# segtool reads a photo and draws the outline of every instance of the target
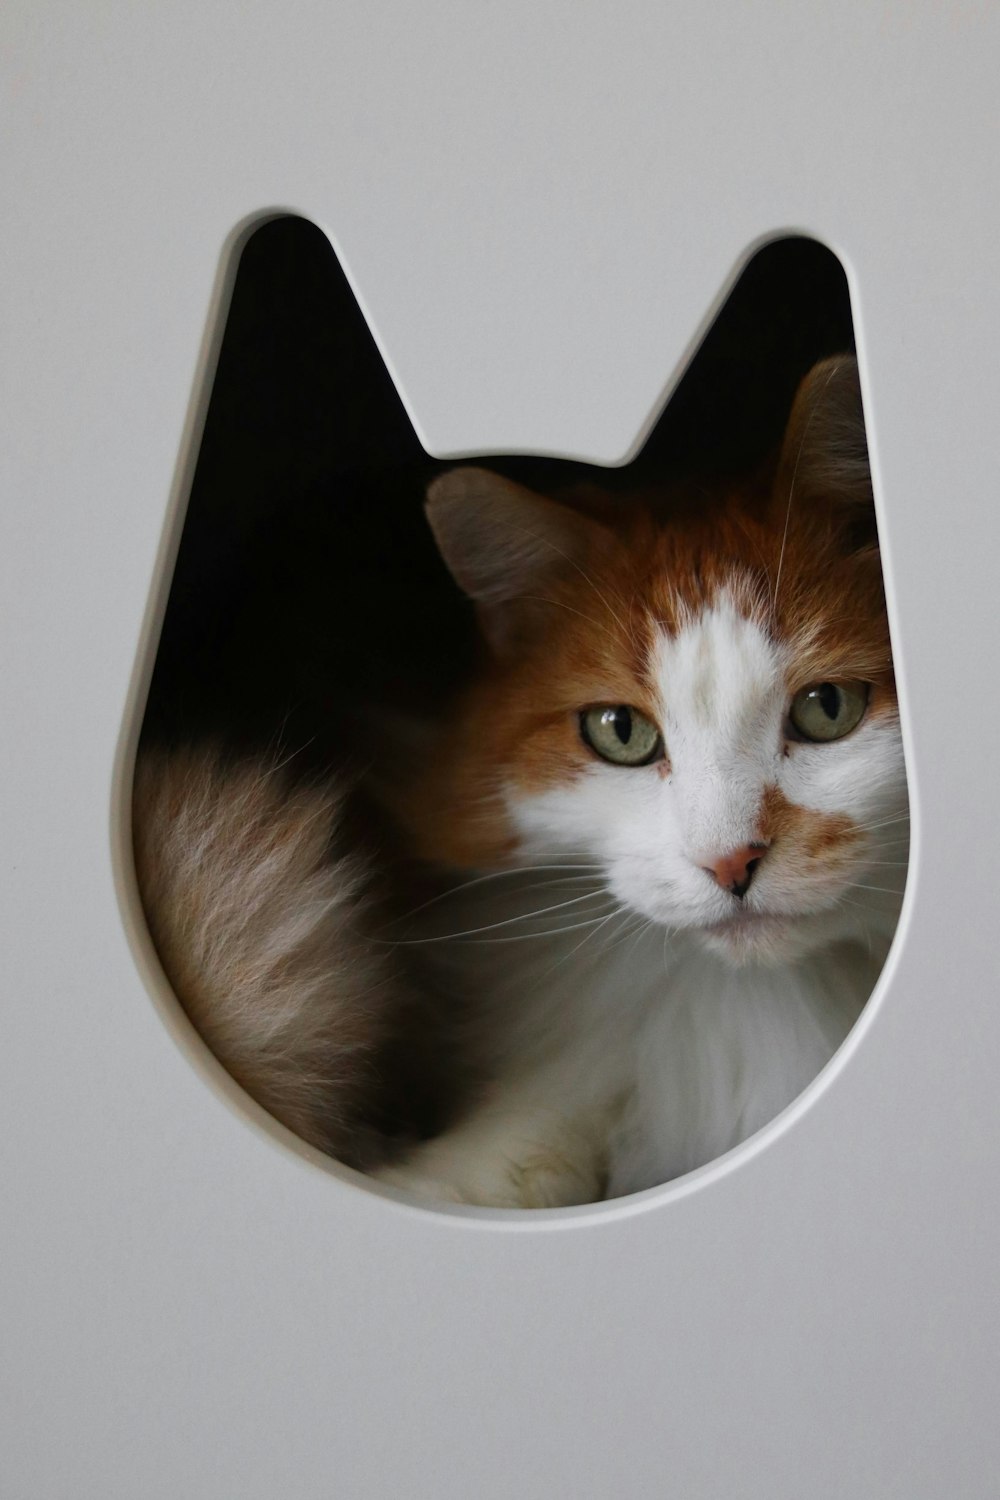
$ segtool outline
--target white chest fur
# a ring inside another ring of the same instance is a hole
[[[387,1178],[429,1199],[534,1207],[560,1205],[642,1190],[705,1164],[745,1140],[787,1106],[831,1059],[871,991],[887,950],[890,925],[790,965],[733,967],[689,934],[672,934],[616,906],[588,876],[575,886],[568,876],[539,890],[539,877],[529,874],[510,881],[487,901],[489,879],[452,903],[447,919],[436,915],[429,953],[443,982],[477,998],[470,1026],[473,1053],[492,1081],[485,1103]]]

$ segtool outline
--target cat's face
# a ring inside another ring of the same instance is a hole
[[[443,498],[453,515],[436,526],[455,573],[477,601],[494,653],[493,664],[448,726],[436,760],[434,802],[451,810],[430,840],[437,856],[477,869],[549,859],[591,861],[622,906],[672,930],[688,929],[732,961],[785,961],[852,935],[892,925],[905,873],[906,784],[880,572],[864,493],[846,496],[831,485],[829,451],[803,470],[803,428],[831,445],[830,428],[813,412],[794,414],[787,446],[800,489],[792,489],[784,462],[770,497],[728,496],[652,518],[645,506],[623,503],[612,529],[475,471],[456,471]]]
[[[880,905],[886,915],[894,911],[904,869],[905,773],[894,697],[887,681],[857,679],[851,653],[831,651],[822,668],[791,640],[776,639],[740,603],[740,590],[723,589],[673,629],[648,616],[643,623],[642,664],[626,706],[608,698],[609,681],[594,675],[590,712],[567,711],[561,724],[542,725],[541,712],[524,717],[524,744],[534,760],[546,740],[551,763],[542,776],[514,753],[503,770],[503,800],[517,839],[515,858],[568,855],[596,860],[611,893],[626,907],[673,930],[693,929],[706,945],[732,959],[784,961],[858,931],[860,920]],[[648,764],[621,763],[624,732],[638,754],[653,740]],[[836,738],[806,738],[792,716],[811,729]]]

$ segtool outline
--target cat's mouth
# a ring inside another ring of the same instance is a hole
[[[742,908],[724,918],[701,927],[698,932],[708,948],[737,964],[752,962],[785,962],[791,956],[790,951],[798,948],[802,936],[803,918],[788,914],[774,914]]]
[[[795,923],[796,918],[787,914],[780,915],[741,908],[724,918],[704,926],[702,930],[709,935],[724,935],[736,933],[755,932],[763,933],[772,932],[777,933],[786,931]]]

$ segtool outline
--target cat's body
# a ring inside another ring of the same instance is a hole
[[[566,935],[518,940],[517,957],[488,945],[473,959],[470,946],[453,964],[451,977],[475,988],[477,1018],[471,1049],[495,1080],[462,1122],[384,1172],[383,1178],[431,1200],[517,1207],[558,1206],[620,1196],[670,1180],[723,1154],[762,1127],[797,1097],[827,1063],[850,1029],[882,966],[889,938],[885,929],[869,944],[847,942],[829,947],[821,960],[737,969],[684,933],[666,941],[662,930],[604,917],[581,929],[568,922]],[[537,908],[538,884],[526,877],[526,886],[499,909]],[[580,887],[552,886],[553,901],[578,897]]]
[[[227,1069],[264,1108],[310,1144],[356,1167],[369,1170],[399,1150],[398,1142],[433,1130],[444,1117],[451,1066],[448,1044],[437,1022],[433,985],[417,986],[385,932],[392,915],[382,843],[357,827],[350,806],[357,779],[342,772],[317,781],[274,758],[231,757],[211,746],[141,749],[134,784],[133,818],[137,876],[150,931],[167,976],[202,1037]]]
[[[392,1023],[397,983],[452,998],[435,1021],[462,1077],[478,1080],[449,1127],[405,1153],[380,1175],[429,1199],[521,1207],[578,1203],[648,1187],[708,1161],[745,1139],[789,1103],[829,1060],[869,996],[895,928],[905,869],[906,787],[854,362],[820,365],[802,385],[776,472],[768,482],[706,500],[675,495],[558,505],[478,470],[457,470],[432,485],[428,511],[444,560],[476,606],[486,648],[480,673],[445,715],[396,740],[388,727],[373,754],[369,784],[397,835],[399,854],[440,881],[386,930],[374,930],[361,905],[339,911],[345,950],[360,939],[375,968],[395,964],[370,1011],[374,1028]],[[356,987],[333,983],[327,1008],[348,1023],[359,1013]],[[295,1027],[283,1031],[282,1067],[295,1055]],[[323,1009],[322,987],[312,984],[307,1010]],[[256,1052],[266,1086],[267,1047]]]

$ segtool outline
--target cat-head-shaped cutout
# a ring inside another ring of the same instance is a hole
[[[694,1046],[711,1043],[712,1061],[672,1050],[650,1068],[657,1108],[669,1103],[670,1123],[646,1119],[632,1134],[649,1160],[597,1165],[559,1191],[509,1183],[510,1137],[496,1139],[500,1183],[436,1177],[431,1195],[518,1206],[579,1202],[656,1183],[718,1155],[777,1113],[820,1071],[869,995],[894,926],[905,869],[906,792],[856,366],[851,356],[821,358],[852,343],[845,277],[826,251],[804,242],[762,251],[748,267],[638,456],[626,469],[598,470],[560,459],[507,457],[454,467],[423,453],[329,244],[312,227],[271,224],[249,243],[236,284],[150,697],[134,809],[140,883],[158,953],[191,1019],[223,1064],[266,1109],[319,1149],[367,1170],[398,1136],[433,1138],[478,1077],[492,1076],[522,1039],[529,1072],[559,1019],[567,1051],[601,1033],[610,1057],[622,1006],[670,1004]],[[463,1073],[435,1001],[448,993],[502,1019]],[[815,957],[824,991],[781,1000],[801,960]],[[217,833],[225,896],[204,853],[204,818]],[[415,870],[417,887],[380,906],[390,884]],[[305,239],[313,268],[305,278],[288,242]],[[728,979],[739,969],[739,1006],[725,1013]],[[341,285],[328,306],[316,294],[329,275]],[[302,497],[276,515],[274,495]],[[541,1026],[521,1005],[542,1000]],[[360,779],[363,806],[346,814]]]

